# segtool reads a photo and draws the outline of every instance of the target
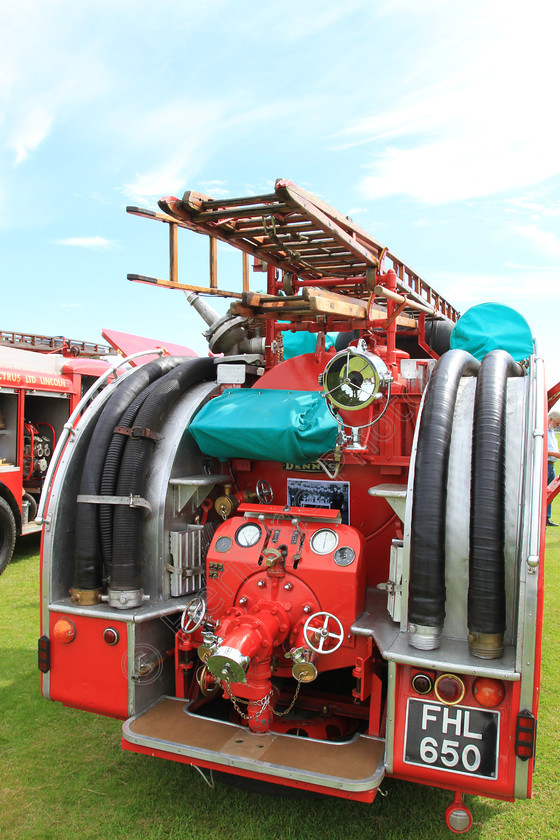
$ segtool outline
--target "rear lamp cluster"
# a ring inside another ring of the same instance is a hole
[[[57,620],[53,627],[52,636],[55,641],[62,644],[69,644],[74,641],[76,634],[76,627],[73,621],[65,617]],[[119,633],[114,627],[108,627],[104,629],[102,636],[104,641],[110,646],[115,646],[119,641]]]
[[[449,706],[456,705],[464,699],[466,691],[465,681],[459,676],[447,673],[441,674],[436,678],[435,673],[417,671],[412,674],[411,681],[411,688],[418,694],[424,696],[434,693],[436,698],[442,703]],[[478,677],[473,684],[472,691],[474,699],[482,706],[486,708],[495,708],[502,702],[505,696],[505,688],[502,682],[496,679],[484,677]]]

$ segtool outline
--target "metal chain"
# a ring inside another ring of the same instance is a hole
[[[273,709],[273,714],[277,716],[283,716],[287,715],[291,711],[295,704],[299,693],[300,689],[302,683],[298,682],[294,696],[288,708],[281,712],[277,712],[277,711]]]
[[[239,715],[244,719],[248,721],[254,719],[263,713],[270,704],[272,694],[272,690],[261,700],[256,702],[261,706],[253,715],[248,715],[240,708],[239,703],[247,703],[249,702],[236,697],[232,694],[230,688],[226,687],[232,704]],[[301,686],[301,682],[298,682],[294,695],[290,704],[284,711],[278,712],[274,709],[272,709],[273,714],[278,717],[288,715],[293,708],[297,700]]]
[[[264,712],[264,711],[269,705],[272,694],[272,690],[261,700],[256,702],[261,708],[256,711],[253,715],[248,715],[244,713],[238,704],[240,702],[248,702],[234,696],[228,687],[227,689],[232,703],[235,709],[242,718],[248,721],[254,719]]]

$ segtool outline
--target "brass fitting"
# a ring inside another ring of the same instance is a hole
[[[233,493],[233,487],[230,483],[224,486],[224,494],[218,497],[214,503],[215,509],[217,512],[224,520],[230,517],[235,511],[239,505],[239,501]]]
[[[482,659],[496,659],[502,657],[504,650],[504,637],[503,633],[486,634],[469,631],[468,640],[469,651],[472,655]]]
[[[70,593],[72,602],[81,606],[88,606],[100,603],[102,591],[101,589],[87,590],[72,588]]]

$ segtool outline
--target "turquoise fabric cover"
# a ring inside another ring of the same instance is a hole
[[[457,322],[451,335],[450,344],[452,349],[462,349],[467,351],[480,361],[490,350],[501,349],[506,350],[517,361],[522,361],[533,353],[533,340],[530,327],[522,315],[512,308],[496,303],[485,303],[473,307],[466,311]]]
[[[338,430],[338,424],[327,409],[325,399],[318,392],[255,389],[226,389],[222,394],[206,403],[190,424],[190,431],[203,453],[221,460],[233,458],[287,462],[297,464],[309,463],[333,448],[335,444]]]
[[[283,340],[283,355],[284,361],[299,355],[315,352],[318,333],[312,333],[308,331],[299,331],[295,332],[283,332],[282,336]],[[327,350],[335,345],[336,336],[330,334],[326,334],[325,339],[325,346]]]

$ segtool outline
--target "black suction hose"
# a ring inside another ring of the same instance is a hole
[[[132,400],[153,381],[174,368],[182,359],[178,357],[165,357],[148,363],[132,373],[118,386],[103,409],[90,441],[84,464],[79,491],[80,495],[98,495],[100,490],[100,481],[107,448],[115,427]],[[99,505],[90,503],[79,503],[76,508],[75,539],[75,563],[72,593],[74,599],[82,603],[89,598],[83,593],[100,591],[102,584],[102,567],[100,547],[98,518]]]
[[[454,322],[448,319],[430,319],[426,318],[425,323],[425,338],[426,344],[440,356],[450,349],[450,340],[455,324]]]
[[[175,370],[163,377],[145,401],[135,419],[135,426],[139,429],[148,429],[152,432],[158,433],[167,414],[180,396],[197,383],[214,379],[215,373],[214,361],[210,358],[197,358],[186,361]],[[113,526],[112,574],[110,594],[121,591],[134,592],[141,590],[140,546],[142,509],[119,505],[115,510]],[[117,495],[136,495],[145,496],[146,469],[158,443],[153,438],[138,436],[127,439],[121,462],[117,485]],[[127,605],[134,605],[128,598]]]
[[[499,658],[503,652],[503,637],[506,620],[505,569],[504,551],[505,535],[506,436],[507,380],[510,376],[524,375],[522,369],[505,350],[494,350],[485,355],[481,363],[475,399],[472,449],[468,610],[469,644],[470,652],[481,658]]]
[[[128,407],[121,417],[117,427],[119,431],[114,431],[105,458],[100,485],[100,494],[104,496],[114,496],[116,492],[117,480],[123,451],[128,438],[125,432],[120,430],[132,429],[137,413],[159,380],[155,380],[136,397]],[[102,554],[105,567],[105,577],[110,578],[111,574],[114,505],[102,504],[99,507],[99,524]]]
[[[441,356],[436,365],[428,384],[420,424],[415,468],[411,536],[409,597],[409,644],[420,649],[432,649],[438,647],[445,614],[445,547],[448,464],[454,411],[459,384],[462,376],[477,375],[479,363],[472,355],[463,350],[453,349]]]

